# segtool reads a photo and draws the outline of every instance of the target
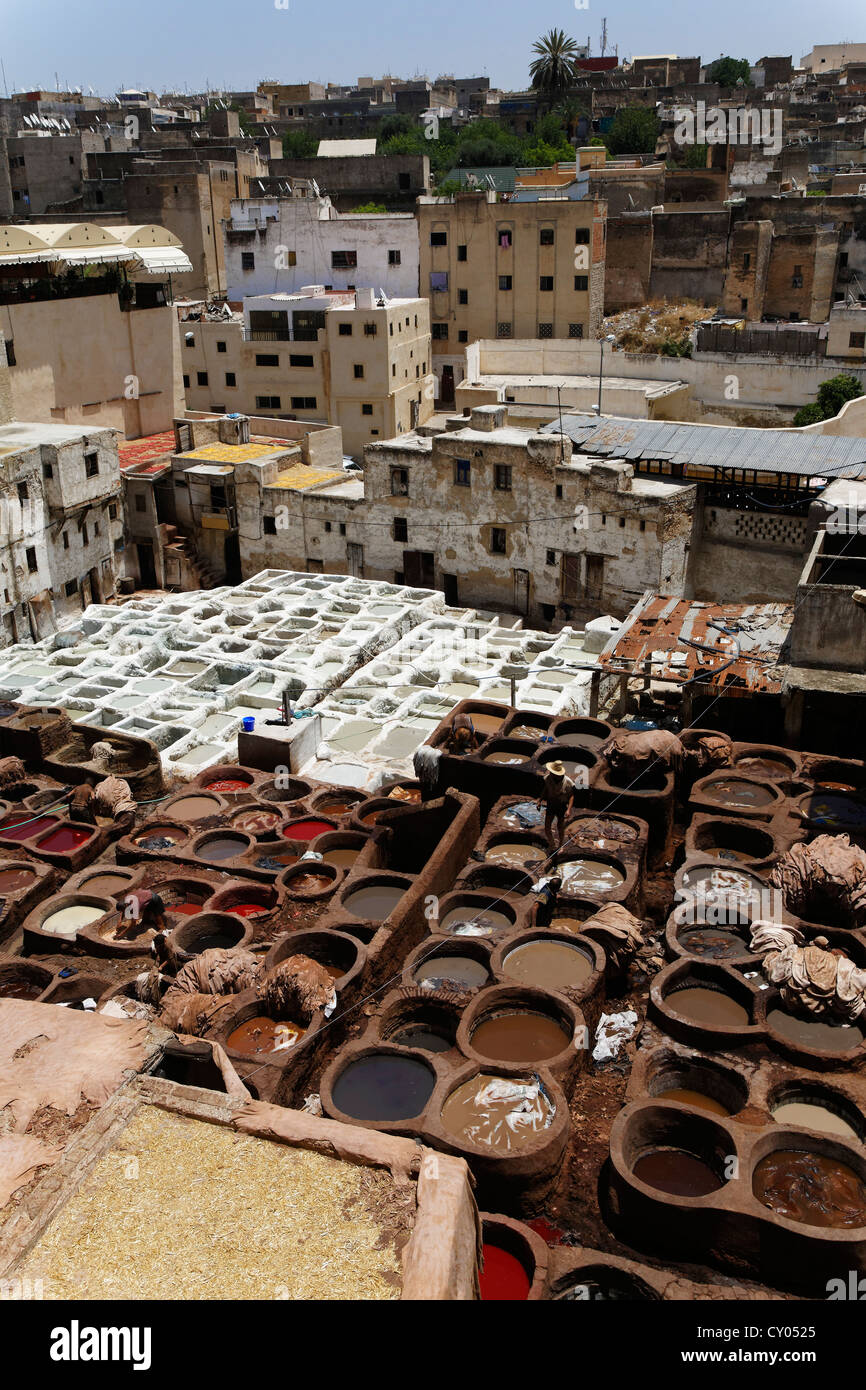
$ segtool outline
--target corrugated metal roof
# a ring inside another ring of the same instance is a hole
[[[644,675],[647,661],[652,679],[676,683],[703,682],[729,694],[750,692],[779,693],[782,675],[776,664],[793,620],[794,605],[782,603],[751,604],[733,603],[710,603],[674,598],[647,591],[606,645],[599,658],[600,666],[610,674]]]
[[[666,460],[685,465],[797,474],[807,477],[837,477],[866,478],[866,438],[801,433],[796,431],[716,426],[571,414],[562,416],[562,427],[577,449],[588,454],[627,460]],[[543,432],[559,432],[558,420],[543,427]]]

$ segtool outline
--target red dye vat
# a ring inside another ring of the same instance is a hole
[[[219,793],[222,792],[235,792],[248,790],[250,784],[246,781],[234,779],[221,779],[206,784],[206,790]]]
[[[524,1267],[516,1257],[499,1247],[485,1242],[483,1246],[483,1269],[480,1275],[480,1292],[482,1301],[524,1301],[528,1298],[530,1282]]]
[[[541,1237],[548,1246],[557,1246],[562,1244],[563,1232],[556,1227],[552,1226],[543,1218],[536,1218],[527,1223],[533,1231]]]
[[[34,819],[27,814],[15,813],[0,821],[0,836],[7,839],[18,840],[23,840],[47,830],[58,823],[58,816],[45,816]]]
[[[170,903],[168,910],[172,913],[192,916],[198,913],[202,910],[203,903],[188,901],[185,902]]]
[[[260,903],[244,903],[234,905],[226,910],[234,914],[244,917],[251,917],[263,914],[269,910]]]
[[[299,821],[284,828],[282,833],[285,838],[301,840],[310,840],[323,833],[333,830],[334,826],[323,820],[310,819]]]
[[[89,829],[78,828],[73,826],[61,826],[39,842],[38,848],[41,850],[56,853],[68,852],[76,849],[90,839],[94,832]]]

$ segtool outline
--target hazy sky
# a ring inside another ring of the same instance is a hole
[[[795,62],[815,44],[866,40],[866,13],[861,0],[826,0],[817,8],[808,0],[731,0],[715,4],[670,0],[654,5],[639,0],[589,0],[586,9],[569,0],[376,0],[367,4],[349,0],[121,0],[1,0],[0,49],[7,91],[81,86],[108,95],[122,86],[196,91],[208,86],[250,90],[262,79],[351,83],[361,75],[490,75],[492,85],[515,89],[525,85],[532,40],[552,27],[562,28],[582,44],[591,36],[593,54],[598,52],[603,17],[607,18],[610,50],[617,44],[620,57],[668,53],[712,59],[723,53],[755,59],[765,54],[791,54]]]

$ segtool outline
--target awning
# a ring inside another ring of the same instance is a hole
[[[50,255],[48,259],[68,265],[80,265],[89,264],[127,262],[134,261],[135,253],[124,247],[111,247],[104,246],[92,248],[56,249]]]
[[[149,273],[159,274],[191,272],[193,268],[189,259],[181,249],[169,247],[135,247],[133,254],[142,264],[142,268]]]

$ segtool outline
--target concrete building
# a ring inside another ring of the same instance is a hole
[[[18,419],[116,428],[128,438],[169,428],[183,400],[182,373],[176,311],[169,305],[169,276],[186,277],[191,267],[179,241],[162,227],[87,224],[37,223],[0,227],[0,328],[6,339],[13,414]]]
[[[813,46],[812,50],[801,58],[800,67],[809,73],[819,74],[838,71],[850,63],[866,62],[866,43],[839,43]]]
[[[758,321],[766,316],[793,322],[823,322],[827,320],[834,302],[840,229],[832,224],[795,227],[777,227],[769,220],[738,222],[732,229],[729,247],[729,264],[720,305],[726,314],[741,314]]]
[[[371,202],[383,204],[390,210],[414,212],[415,198],[431,192],[430,160],[426,155],[382,155],[374,153],[365,155],[338,152],[325,158],[279,158],[270,160],[265,186],[272,195],[280,191],[274,186],[288,179],[313,180],[339,212],[350,212],[358,206]],[[337,146],[352,142],[331,142]]]
[[[310,285],[295,294],[278,293],[245,299],[243,318],[188,320],[181,324],[184,379],[188,407],[195,410],[228,410],[280,419],[324,422],[341,426],[346,453],[359,457],[368,441],[406,433],[427,420],[434,409],[428,301],[417,298],[381,298],[370,289],[329,293],[322,285]]]
[[[223,227],[228,300],[236,303],[251,295],[298,292],[305,284],[322,284],[327,290],[353,290],[356,285],[369,285],[392,296],[415,297],[419,289],[419,228],[413,214],[338,214],[329,198],[318,194],[314,185],[307,195],[302,188],[291,198],[258,198],[234,201]]]
[[[421,292],[430,298],[434,369],[443,405],[453,403],[455,383],[462,378],[464,345],[479,339],[591,338],[597,336],[603,309],[605,248],[605,206],[597,200],[546,199],[523,202],[505,201],[492,192],[464,192],[449,198],[420,198],[417,207],[421,252]]]

